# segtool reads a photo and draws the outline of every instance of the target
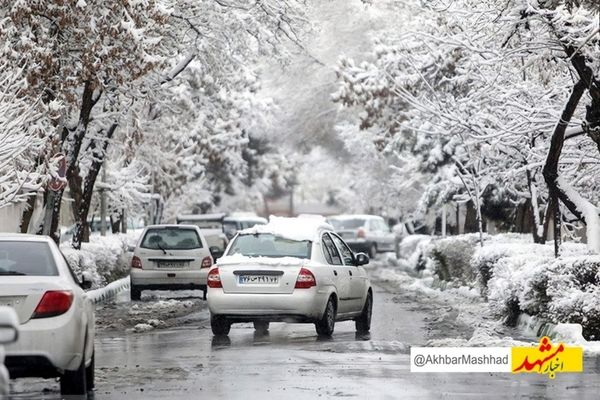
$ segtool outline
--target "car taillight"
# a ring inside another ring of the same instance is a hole
[[[311,271],[305,268],[301,268],[301,269],[297,278],[297,280],[295,286],[296,289],[301,289],[310,288],[314,286],[316,286],[316,280],[314,276]]]
[[[43,296],[36,308],[31,318],[46,318],[61,315],[67,312],[71,307],[73,300],[73,293],[70,291],[47,291]]]
[[[357,237],[360,238],[364,238],[366,237],[366,233],[364,229],[363,228],[359,228],[357,232]]]
[[[140,258],[136,256],[133,256],[131,263],[131,268],[142,269],[142,263]]]
[[[222,284],[218,268],[213,268],[208,274],[207,279],[207,283],[208,287],[213,288],[222,288]]]
[[[208,257],[204,257],[202,261],[201,268],[209,268],[212,266],[213,262],[213,260],[211,256],[206,256]]]

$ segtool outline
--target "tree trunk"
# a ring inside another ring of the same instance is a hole
[[[584,93],[586,88],[584,83],[581,79],[574,87],[559,121],[554,130],[548,155],[543,170],[543,175],[549,190],[550,196],[558,198],[569,210],[574,215],[580,220],[585,221],[584,217],[573,202],[562,189],[558,186],[558,166],[560,157],[564,143],[566,129],[575,112],[580,100]]]
[[[90,145],[93,151],[93,160],[84,182],[80,207],[76,216],[76,227],[73,234],[72,247],[80,250],[82,241],[85,237],[85,232],[89,232],[87,220],[92,199],[94,186],[97,178],[102,166],[109,143],[118,125],[114,123],[107,132],[102,145],[97,145],[95,139]]]

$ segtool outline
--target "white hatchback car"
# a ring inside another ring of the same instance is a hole
[[[333,333],[336,321],[355,320],[358,332],[370,331],[373,297],[371,285],[363,266],[370,261],[364,253],[355,254],[333,230],[331,226],[319,220],[311,219],[272,217],[268,225],[261,225],[239,232],[229,245],[225,256],[218,260],[218,265],[208,273],[208,305],[211,315],[211,325],[214,335],[227,335],[233,322],[253,322],[256,331],[267,332],[270,322],[293,322],[314,323],[318,334],[328,336]]]
[[[145,228],[134,251],[131,263],[131,300],[139,300],[143,290],[172,290],[199,289],[204,291],[204,297],[206,298],[206,284],[208,271],[213,264],[213,259],[206,241],[198,227],[191,225],[153,225]]]
[[[83,395],[94,388],[94,350],[95,328],[94,306],[84,289],[91,287],[91,281],[80,282],[71,269],[56,244],[48,237],[12,234],[0,236],[0,306],[9,306],[15,310],[19,320],[19,341],[7,346],[5,363],[12,378],[27,377],[60,378],[61,394]]]
[[[4,365],[4,350],[3,345],[15,342],[18,338],[18,329],[19,325],[18,318],[13,308],[4,306],[0,306],[0,399],[9,394],[9,376],[5,366]]]

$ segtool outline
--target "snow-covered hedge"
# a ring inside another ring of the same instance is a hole
[[[470,234],[421,241],[422,245],[414,247],[414,253],[406,259],[420,258],[420,263],[406,263],[417,269],[424,262],[430,274],[454,287],[464,286],[478,287],[483,297],[487,298],[492,315],[510,324],[514,324],[521,313],[526,313],[554,323],[576,323],[582,325],[585,339],[600,340],[600,255],[590,254],[585,244],[565,243],[561,246],[561,256],[555,259],[553,244],[542,245],[533,243],[528,235],[504,234],[484,237],[484,246],[480,248],[477,235]]]
[[[75,250],[67,243],[61,245],[61,250],[71,266],[78,276],[81,272],[86,271],[91,274],[94,288],[99,288],[126,276],[129,271],[131,253],[128,253],[128,248],[135,243],[136,238],[132,235],[119,235],[99,236],[94,236],[90,239],[90,243],[83,243],[81,250]]]

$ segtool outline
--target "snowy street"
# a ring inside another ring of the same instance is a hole
[[[584,374],[562,374],[553,381],[542,375],[480,374],[416,374],[409,371],[409,346],[439,343],[450,346],[473,336],[473,324],[482,324],[473,314],[480,305],[473,303],[471,310],[458,309],[450,303],[452,299],[431,295],[379,279],[386,271],[387,265],[380,261],[370,266],[371,276],[375,285],[373,324],[370,335],[359,336],[351,322],[338,323],[332,339],[318,339],[312,325],[290,324],[272,324],[269,335],[256,334],[251,324],[236,325],[226,339],[211,335],[207,309],[200,292],[152,292],[142,298],[142,302],[128,302],[128,292],[122,293],[115,303],[100,307],[97,312],[99,331],[96,338],[96,399],[139,398],[188,398],[192,395],[218,399],[245,399],[267,394],[271,397],[295,399],[308,394],[312,397],[335,398],[372,396],[376,398],[438,398],[437,392],[444,391],[448,398],[480,398],[487,393],[505,393],[511,397],[534,398],[595,398],[600,386],[596,375],[600,369],[600,358],[586,358]],[[14,398],[60,398],[58,387],[53,381],[27,380],[15,381],[13,389]],[[493,338],[487,338],[487,343],[510,345],[511,341],[504,337],[526,341],[532,340],[509,328],[496,326]],[[149,320],[156,320],[154,329],[134,331],[135,326]]]

